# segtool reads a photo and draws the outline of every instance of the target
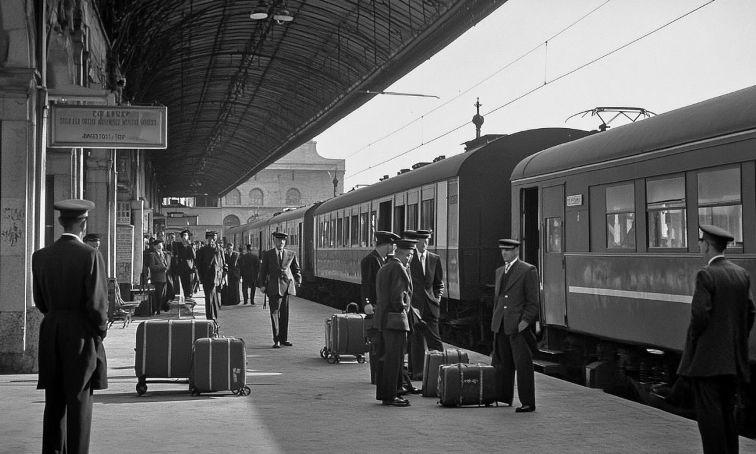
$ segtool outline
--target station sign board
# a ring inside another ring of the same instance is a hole
[[[48,147],[71,148],[153,149],[165,149],[167,145],[167,106],[110,106],[88,105],[68,105],[52,104],[50,114]]]

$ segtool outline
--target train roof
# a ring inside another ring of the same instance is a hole
[[[744,89],[681,108],[653,117],[549,148],[524,159],[516,166],[512,174],[512,181],[551,174],[593,164],[597,164],[674,146],[748,130],[756,128],[756,85]]]
[[[323,202],[316,202],[315,204],[301,207],[283,212],[275,215],[272,217],[267,219],[268,223],[276,223],[304,217],[307,211],[316,207]]]

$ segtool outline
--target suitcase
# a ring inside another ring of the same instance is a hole
[[[195,341],[192,357],[192,368],[190,378],[190,388],[193,395],[198,395],[203,392],[212,392],[229,390],[239,396],[247,396],[252,392],[246,384],[246,349],[243,339],[235,338],[200,338]]]
[[[424,359],[423,379],[422,386],[422,395],[425,397],[436,397],[438,388],[439,366],[446,365],[469,362],[468,353],[458,349],[447,349],[442,352],[436,350],[426,351]]]
[[[139,396],[147,391],[147,378],[180,378],[189,379],[192,361],[192,347],[196,339],[213,337],[217,336],[217,326],[214,321],[206,320],[147,320],[138,325],[136,334],[135,363],[135,373],[138,379],[136,390]]]
[[[335,314],[325,321],[325,339],[326,345],[321,351],[321,357],[325,358],[331,365],[339,362],[342,355],[354,355],[359,363],[365,363],[365,358],[364,354],[369,350],[365,328],[365,314],[344,313],[342,314]]]
[[[438,389],[439,403],[444,406],[481,405],[488,406],[500,400],[501,393],[495,377],[495,370],[493,366],[477,364],[456,364],[452,365],[443,365],[439,367]]]

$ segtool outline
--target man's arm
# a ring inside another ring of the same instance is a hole
[[[712,278],[706,270],[701,270],[696,274],[695,288],[692,300],[690,330],[693,339],[698,338],[708,325],[712,308],[711,290],[713,285]]]
[[[108,303],[108,299],[106,273],[104,262],[100,253],[93,250],[89,257],[88,270],[89,274],[85,281],[85,295],[87,299],[85,309],[96,333],[105,338],[107,331],[108,315],[107,317]]]
[[[302,281],[302,277],[300,267],[298,263],[296,253],[293,253],[292,259],[290,265],[290,269],[293,275],[295,281],[297,285],[301,285]]]
[[[38,256],[35,252],[32,257],[33,281],[33,297],[35,305],[43,314],[47,314],[48,310],[47,304],[44,298],[44,294],[41,283],[41,272],[38,265]]]
[[[258,275],[257,282],[258,287],[264,291],[267,285],[268,271],[269,266],[268,259],[268,254],[263,252],[262,258],[262,262],[260,266]]]
[[[440,299],[444,292],[443,270],[441,262],[440,257],[436,256],[435,259],[436,264],[433,285],[433,290],[434,296],[438,299]]]
[[[538,275],[535,267],[531,267],[526,273],[524,277],[525,295],[525,302],[520,322],[518,324],[518,331],[522,331],[535,321],[538,315],[539,309],[539,294]]]

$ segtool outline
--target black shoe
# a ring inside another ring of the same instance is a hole
[[[280,344],[277,342],[271,347],[276,349],[281,348]]]
[[[286,346],[292,346],[294,345],[290,342],[288,341],[285,341],[281,342],[281,345]]]
[[[523,405],[523,406],[516,408],[515,411],[516,413],[533,412],[535,411],[536,407],[533,405]]]
[[[405,407],[410,406],[410,402],[408,400],[397,397],[393,398],[395,399],[389,400],[384,400],[382,401],[382,405],[391,406],[401,407]]]
[[[245,301],[244,300],[243,305],[247,305],[248,303],[249,302]]]
[[[252,306],[257,305],[253,302],[251,302],[250,305],[254,305]]]

